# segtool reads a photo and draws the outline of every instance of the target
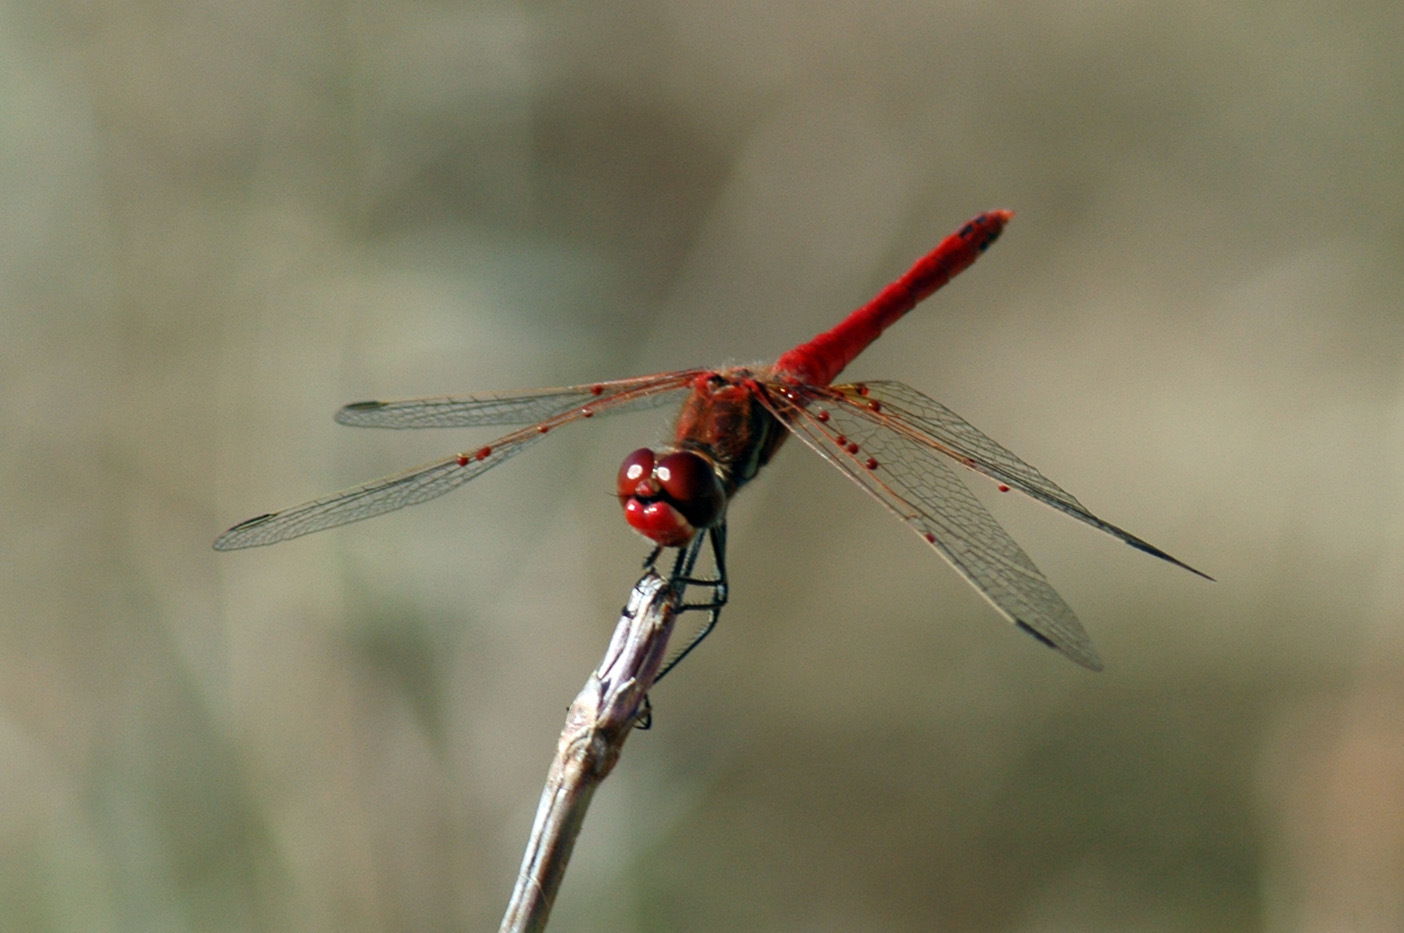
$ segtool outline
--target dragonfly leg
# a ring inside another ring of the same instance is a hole
[[[664,548],[660,545],[654,547],[643,563],[644,570],[650,570],[654,568],[657,560]]]
[[[710,588],[712,597],[704,602],[683,602],[678,611],[707,611],[707,621],[684,648],[666,663],[654,681],[655,685],[710,634],[718,622],[721,610],[728,600],[728,588],[725,565],[726,528],[723,522],[708,528],[707,537],[711,544],[714,562],[714,577],[700,578],[691,576],[702,545],[700,536],[680,552],[670,579],[670,585],[685,589],[688,585]]]
[[[651,730],[653,724],[653,720],[651,702],[647,694],[645,694],[640,705],[640,708],[633,721],[633,728],[643,731]]]

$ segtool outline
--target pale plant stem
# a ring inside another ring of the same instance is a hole
[[[683,585],[669,582],[650,568],[633,588],[604,658],[571,704],[544,787],[517,882],[500,928],[503,933],[543,930],[594,791],[615,766],[628,735],[647,713],[646,698],[665,659],[668,639],[681,606]]]

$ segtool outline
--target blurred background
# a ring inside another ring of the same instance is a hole
[[[330,420],[346,401],[570,384],[692,366],[765,361],[838,320],[977,211],[1006,206],[1019,215],[982,262],[873,346],[845,375],[902,380],[943,401],[1076,494],[1091,509],[1219,578],[1212,585],[1014,496],[991,505],[1084,621],[1108,667],[1094,676],[1014,631],[927,548],[840,475],[792,442],[731,510],[732,599],[716,635],[654,693],[655,729],[634,736],[587,820],[552,921],[559,930],[1404,930],[1404,22],[1395,3],[991,4],[865,0],[591,4],[396,2],[7,2],[0,15],[0,929],[13,930],[491,930],[504,909],[565,708],[598,660],[647,548],[621,522],[611,485],[622,454],[667,435],[667,412],[645,412],[573,427],[445,500],[269,549],[217,555],[209,543],[233,522],[488,441],[492,433],[355,431]]]

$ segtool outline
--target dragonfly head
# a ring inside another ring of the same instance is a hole
[[[640,447],[624,459],[617,477],[617,493],[630,526],[649,539],[664,547],[680,547],[690,542],[697,532],[713,525],[723,514],[727,496],[713,464],[699,454],[686,450],[663,452]]]

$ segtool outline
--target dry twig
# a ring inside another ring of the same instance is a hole
[[[604,658],[571,705],[545,785],[518,879],[500,929],[503,933],[543,930],[593,793],[616,764],[626,738],[647,711],[646,696],[657,677],[665,657],[668,639],[681,606],[683,584],[668,582],[651,568],[634,586]]]

